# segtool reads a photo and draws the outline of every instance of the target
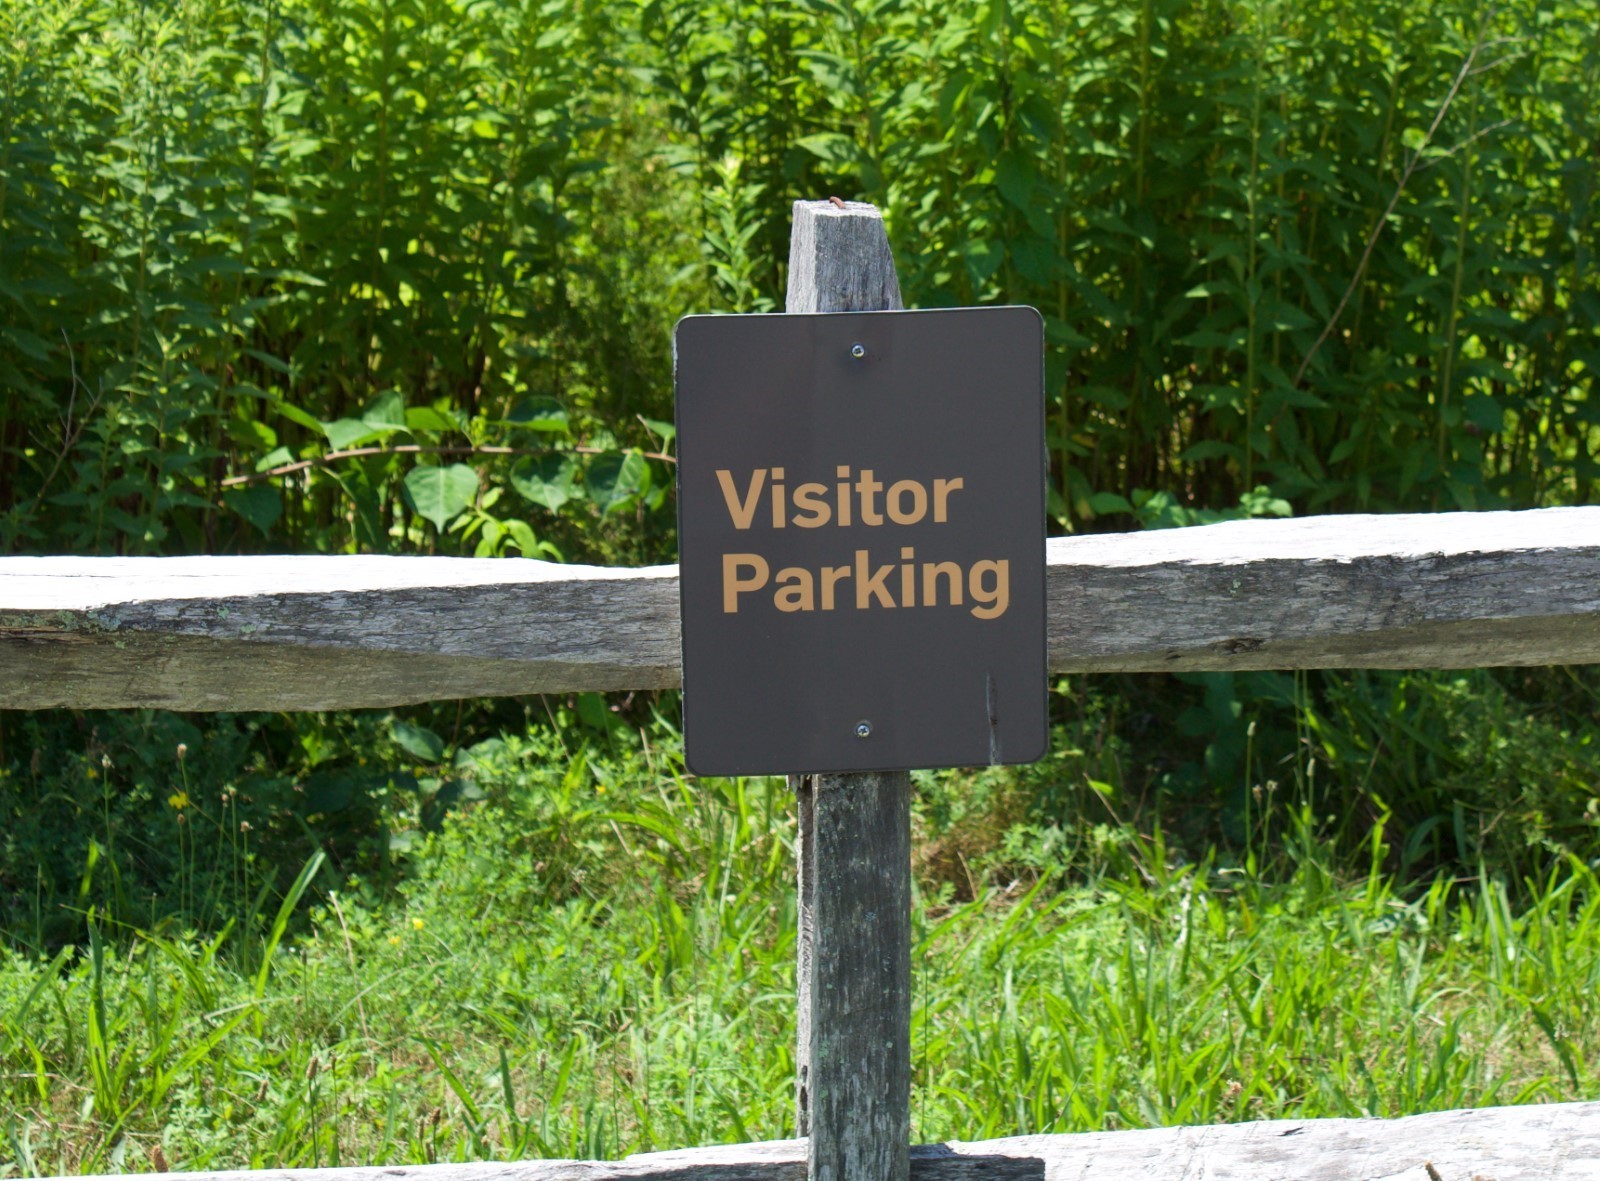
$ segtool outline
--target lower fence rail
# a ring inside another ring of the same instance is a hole
[[[1600,1181],[1600,1101],[1438,1112],[1396,1119],[1314,1119],[1017,1137],[913,1146],[909,1165],[914,1181]],[[561,1160],[168,1174],[156,1175],[154,1181],[618,1181],[803,1181],[806,1175],[807,1141],[789,1140],[639,1154],[618,1162]]]

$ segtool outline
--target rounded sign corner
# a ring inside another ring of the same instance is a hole
[[[1037,324],[1041,333],[1043,333],[1045,326],[1045,322],[1042,312],[1037,308],[1031,305],[1023,304],[1021,305],[1009,305],[1014,309],[1031,313],[1031,317]]]
[[[1047,732],[1039,738],[1036,746],[1032,748],[1021,757],[1015,760],[1007,759],[1006,762],[1015,765],[1028,765],[1039,762],[1047,756],[1050,750],[1050,736]]]
[[[684,753],[684,764],[687,770],[697,778],[718,778],[723,777],[722,773],[708,768],[698,762],[686,743]]]

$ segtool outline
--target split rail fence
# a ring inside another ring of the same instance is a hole
[[[677,567],[603,568],[514,560],[363,556],[164,558],[0,557],[0,709],[156,707],[184,711],[321,710],[381,707],[460,697],[673,688],[680,682]],[[829,911],[830,899],[881,888],[888,910],[908,900],[906,865],[884,866],[864,841],[873,823],[898,831],[909,788],[891,776],[793,776],[802,811],[800,1018],[800,1128],[808,1139],[644,1155],[616,1163],[559,1161],[210,1174],[233,1181],[735,1181],[955,1181],[968,1178],[1124,1181],[1600,1181],[1600,1102],[1449,1112],[1392,1120],[1313,1120],[960,1142],[906,1149],[904,1045],[874,1053],[866,1039],[895,1034],[910,1013],[897,985],[871,980],[848,948],[878,939],[905,941],[904,924],[863,928],[859,915]],[[1047,544],[1048,662],[1052,673],[1464,667],[1600,663],[1600,506],[1526,511],[1255,520],[1167,531],[1051,539]],[[871,310],[899,305],[878,212],[869,206],[797,202],[790,311]]]

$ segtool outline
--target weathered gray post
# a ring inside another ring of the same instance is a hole
[[[799,807],[799,876],[797,1132],[808,1137],[809,1181],[908,1181],[910,1124],[910,780],[906,771],[877,773],[789,776]],[[798,200],[794,206],[786,311],[793,313],[892,310],[903,307],[897,278],[879,210],[870,204]]]

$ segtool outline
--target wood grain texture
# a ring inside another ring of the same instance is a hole
[[[679,678],[677,567],[611,569],[530,561],[359,556],[126,558],[0,558],[0,708],[152,706],[188,710],[304,710],[381,706],[452,697],[674,686]]]
[[[790,774],[786,781],[796,800],[797,937],[796,942],[796,1030],[795,1131],[800,1138],[811,1136],[810,1072],[812,1057],[812,1006],[815,923],[816,842],[815,831],[815,781],[812,775]]]
[[[800,201],[794,202],[786,306],[786,312],[799,313],[891,310],[903,307],[898,280],[879,209],[865,202]]]
[[[1047,542],[1050,664],[1054,671],[1173,671],[1237,669],[1475,667],[1600,662],[1600,507],[1510,512],[1321,517],[1234,522],[1189,529],[1057,539]]]
[[[798,799],[799,927],[797,942],[797,1128],[808,1137],[808,1181],[907,1181],[910,1126],[910,780],[905,772],[790,777]],[[894,310],[902,306],[896,272],[879,211],[871,204],[800,200],[794,204],[786,311],[824,313]]]
[[[273,710],[363,708],[469,696],[674,687],[680,681],[677,568],[609,569],[506,559],[308,556],[173,558],[0,558],[0,708],[114,708],[148,706],[187,710]],[[1055,539],[1047,543],[1050,667],[1055,672],[1464,667],[1600,662],[1600,506],[1511,512],[1318,517]]]
[[[1267,1121],[1240,1124],[1024,1137],[927,1145],[910,1150],[910,1181],[1428,1181],[1428,1164],[1447,1181],[1600,1181],[1600,1102],[1438,1112],[1395,1120],[1344,1119]],[[790,1140],[635,1155],[620,1162],[548,1161],[149,1175],[152,1181],[803,1181],[807,1142]]]
[[[800,1064],[806,1083],[802,1107],[809,1112],[810,1181],[904,1181],[910,1136],[911,910],[910,865],[910,776],[905,771],[808,777],[810,829],[802,828],[802,946],[801,1009],[807,1040]]]

